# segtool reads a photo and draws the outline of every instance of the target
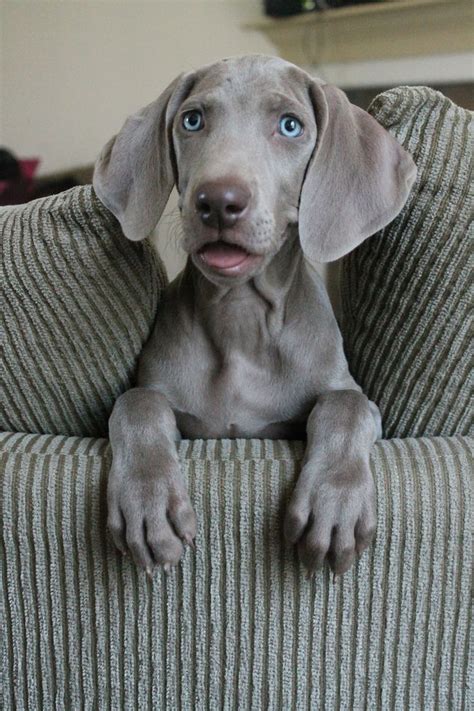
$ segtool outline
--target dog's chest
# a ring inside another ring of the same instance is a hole
[[[141,357],[138,379],[139,386],[156,388],[165,396],[176,417],[177,424],[182,436],[192,438],[259,437],[279,438],[301,436],[319,393],[330,389],[350,387],[351,381],[342,348],[342,341],[324,289],[303,271],[298,277],[295,295],[282,298],[275,307],[255,295],[255,290],[248,286],[219,300],[202,299],[197,303],[189,283],[185,289],[179,280],[170,286],[158,314],[153,334]]]
[[[226,359],[218,368],[208,373],[208,378],[194,384],[191,390],[174,391],[171,404],[176,414],[178,426],[183,436],[216,437],[239,437],[262,436],[276,429],[284,436],[290,435],[283,423],[293,424],[295,420],[304,421],[303,397],[299,397],[294,385],[279,375],[277,368],[266,367],[262,363],[250,360],[240,353]],[[200,395],[197,400],[189,394],[193,392]]]
[[[176,343],[176,349],[156,353],[155,384],[166,397],[176,416],[177,424],[182,436],[191,438],[254,437],[287,437],[299,435],[304,431],[304,424],[315,399],[315,391],[309,367],[295,367],[290,354],[270,341],[262,345],[260,349],[245,349],[245,343],[232,341],[224,354],[214,349],[210,343],[198,337],[194,342],[183,339],[180,345]]]

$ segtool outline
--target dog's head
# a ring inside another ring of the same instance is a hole
[[[263,270],[283,244],[291,226],[297,224],[303,251],[310,260],[325,262],[335,260],[390,222],[403,207],[416,174],[414,163],[398,142],[367,113],[351,104],[343,92],[316,79],[294,65],[277,58],[256,55],[224,60],[178,77],[155,101],[127,120],[120,132],[106,144],[96,164],[93,183],[98,197],[120,221],[124,234],[134,241],[147,237],[157,224],[172,189],[176,184],[184,229],[183,247],[203,273],[213,281],[243,281]]]

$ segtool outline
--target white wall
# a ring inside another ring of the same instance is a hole
[[[41,173],[48,173],[93,160],[104,143],[121,125],[127,115],[153,99],[180,72],[227,55],[255,52],[273,52],[260,34],[240,29],[243,23],[259,16],[259,2],[220,0],[181,0],[148,2],[126,1],[29,1],[2,2],[1,53],[4,65],[3,90],[4,98],[1,142],[22,154],[42,155]]]
[[[131,0],[90,1],[86,0],[32,1],[15,0],[1,3],[0,70],[3,62],[3,78],[0,97],[0,141],[21,156],[41,156],[40,174],[45,174],[93,162],[104,144],[122,125],[126,117],[154,99],[177,74],[225,56],[249,53],[275,53],[273,47],[258,33],[242,29],[243,24],[261,17],[261,2],[245,0],[157,0],[146,2]],[[173,211],[176,199],[173,195],[158,230],[160,249],[171,277],[182,267],[184,255],[175,246],[174,231],[168,214]]]
[[[428,56],[406,57],[399,59],[382,59],[371,61],[360,61],[356,62],[323,64],[318,67],[306,67],[310,73],[315,73],[327,82],[335,84],[345,89],[353,88],[381,86],[395,86],[405,84],[436,84],[465,82],[472,81],[474,76],[474,52],[469,52],[448,54],[432,54]]]

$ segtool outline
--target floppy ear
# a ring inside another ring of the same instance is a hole
[[[314,108],[318,133],[315,149],[307,169],[300,196],[299,227],[302,250],[310,260],[329,262],[337,259],[352,250],[365,239],[392,221],[405,204],[416,175],[416,167],[411,157],[389,133],[368,113],[351,104],[344,93],[332,85],[319,84],[313,80],[310,86],[310,93]]]
[[[142,240],[152,232],[160,217],[168,199],[175,181],[172,150],[171,124],[177,109],[191,89],[194,82],[194,73],[179,75],[156,100],[128,118],[119,133],[107,142],[94,166],[93,187],[99,199],[118,219],[125,235],[132,240]]]

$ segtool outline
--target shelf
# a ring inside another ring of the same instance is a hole
[[[334,62],[346,62],[465,52],[472,51],[474,46],[473,3],[469,0],[385,0],[381,2],[305,13],[290,18],[276,19],[267,18],[245,26],[249,29],[263,32],[275,46],[282,57],[297,64],[310,65]]]

